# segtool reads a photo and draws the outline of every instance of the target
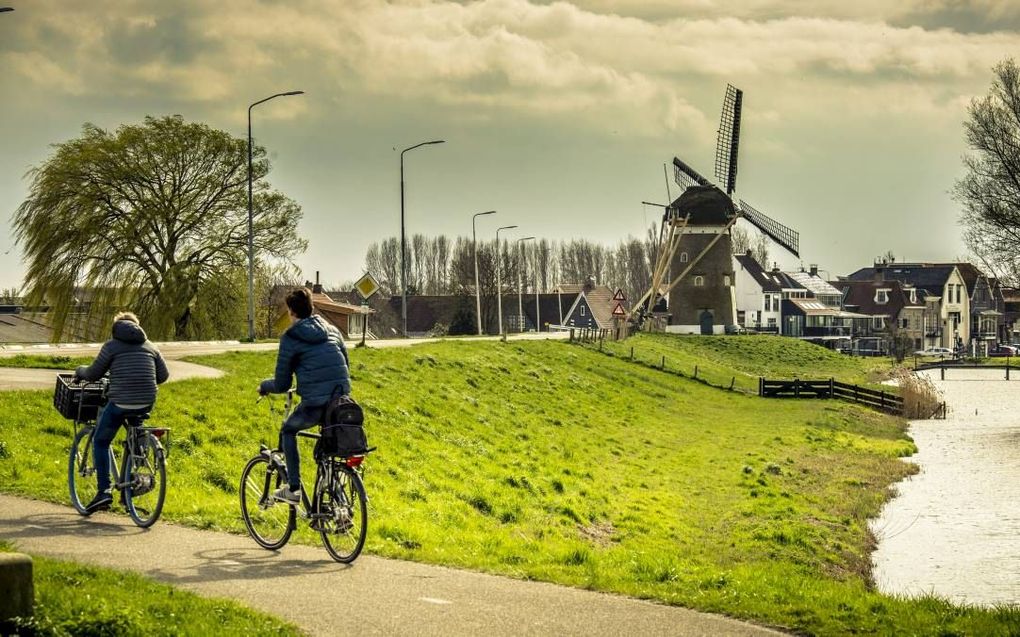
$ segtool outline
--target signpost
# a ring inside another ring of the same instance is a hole
[[[365,273],[355,284],[355,289],[363,300],[363,305],[367,306],[367,300],[376,293],[378,292],[381,286],[375,278],[369,273]],[[364,346],[366,342],[368,314],[362,314],[362,340],[361,345]]]

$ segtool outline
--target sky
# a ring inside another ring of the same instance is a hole
[[[772,254],[786,270],[815,264],[832,278],[863,267],[890,250],[901,260],[948,260],[966,256],[951,188],[962,175],[963,123],[971,100],[988,92],[995,63],[1020,53],[1020,3],[1016,0],[809,0],[568,0],[393,0],[0,0],[16,10],[0,17],[0,287],[19,287],[25,270],[10,231],[10,218],[27,193],[26,171],[47,159],[52,145],[76,137],[86,121],[107,129],[174,113],[244,137],[248,104],[274,93],[302,89],[306,95],[278,99],[254,109],[253,131],[272,159],[271,183],[303,206],[300,232],[310,245],[295,261],[307,280],[350,281],[362,275],[367,246],[400,231],[400,150],[425,140],[446,140],[405,154],[406,232],[471,236],[471,214],[495,208],[497,215],[479,218],[479,238],[492,238],[498,225],[519,225],[507,237],[583,238],[613,244],[629,235],[640,237],[661,212],[640,202],[668,200],[663,168],[676,155],[711,178],[721,102],[728,82],[744,90],[744,111],[736,195],[800,233],[800,260],[772,246]]]

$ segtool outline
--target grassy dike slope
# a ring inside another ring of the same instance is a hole
[[[450,342],[395,349],[353,351],[355,393],[368,412],[371,442],[381,449],[370,459],[367,480],[372,509],[368,552],[640,596],[819,634],[855,632],[1004,634],[1019,625],[1016,612],[961,609],[936,600],[900,601],[869,591],[870,538],[866,519],[877,514],[889,486],[910,471],[898,458],[915,450],[900,421],[837,402],[773,401],[718,390],[563,343]],[[273,354],[230,354],[200,359],[229,373],[221,379],[181,381],[162,389],[156,420],[174,428],[175,447],[170,460],[171,489],[164,515],[169,520],[242,532],[235,490],[240,471],[260,441],[274,440],[278,418],[254,403],[256,381],[272,370]],[[0,440],[8,458],[0,464],[0,484],[5,491],[65,502],[67,424],[52,410],[48,391],[0,394]],[[304,527],[298,538],[315,541]]]

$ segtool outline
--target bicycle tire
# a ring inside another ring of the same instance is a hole
[[[367,499],[363,483],[359,474],[345,465],[335,462],[332,483],[316,496],[316,519],[319,523],[319,533],[325,549],[335,561],[350,564],[361,554],[366,539],[368,518]]]
[[[73,440],[69,451],[68,474],[68,484],[71,502],[75,510],[84,517],[90,515],[85,506],[91,502],[97,492],[94,463],[92,457],[92,436],[94,428],[86,427],[79,430]]]
[[[142,528],[149,528],[159,519],[164,504],[166,491],[166,473],[164,452],[157,439],[150,432],[136,438],[136,443],[141,444],[141,449],[136,448],[131,455],[129,451],[129,446],[125,444],[125,470],[123,479],[126,484],[123,491],[125,509],[136,525]],[[137,435],[129,430],[128,435]]]
[[[261,454],[250,459],[242,473],[239,487],[242,518],[251,537],[262,547],[268,550],[276,550],[283,547],[288,541],[294,529],[296,517],[295,507],[273,500],[272,491],[282,485],[282,475],[269,461],[266,457]]]

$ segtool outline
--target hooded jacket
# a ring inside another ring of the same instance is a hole
[[[338,389],[343,394],[349,394],[351,390],[348,353],[341,334],[337,328],[327,323],[318,315],[296,321],[281,337],[279,350],[274,378],[263,380],[259,390],[264,393],[284,393],[291,387],[293,375],[297,377],[297,393],[308,406],[324,406]]]
[[[105,343],[91,365],[78,367],[75,375],[89,381],[96,381],[109,371],[111,380],[106,394],[109,402],[119,405],[151,405],[155,402],[158,385],[170,378],[166,364],[157,348],[147,338],[143,329],[133,321],[119,320],[114,322],[112,333],[113,338]]]

